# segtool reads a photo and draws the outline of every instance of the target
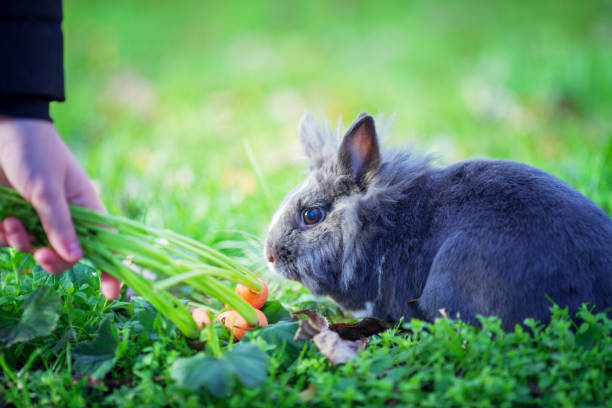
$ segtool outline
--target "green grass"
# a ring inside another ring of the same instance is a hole
[[[431,324],[415,320],[373,337],[365,352],[343,366],[333,367],[310,342],[292,342],[298,324],[281,315],[267,312],[273,324],[255,331],[225,353],[226,357],[218,360],[209,340],[203,352],[194,350],[176,328],[142,300],[106,302],[98,294],[96,273],[84,264],[60,276],[50,276],[21,254],[9,253],[0,260],[5,270],[0,288],[3,294],[2,323],[20,317],[19,306],[36,288],[47,287],[46,297],[58,296],[59,318],[51,334],[13,345],[0,353],[1,392],[4,404],[19,406],[163,406],[192,407],[206,405],[239,407],[244,405],[289,407],[310,405],[330,407],[345,406],[421,405],[426,406],[602,406],[612,404],[612,322],[603,315],[592,315],[585,307],[579,314],[580,320],[572,321],[565,310],[553,308],[552,322],[546,327],[527,319],[527,330],[518,325],[512,333],[503,333],[499,319],[481,319],[482,329],[442,318]],[[249,369],[244,371],[257,386],[253,388],[242,386],[243,377],[222,377],[224,372],[216,361],[229,361]],[[178,368],[177,361],[201,364],[198,377],[214,376],[195,388],[185,380],[186,368]],[[226,351],[230,342],[224,329],[216,328],[219,345]],[[294,307],[313,307],[305,297],[294,297]],[[32,273],[20,274],[19,269],[31,266]],[[93,380],[82,373],[93,373]]]
[[[304,167],[295,129],[304,108],[323,114],[333,123],[342,115],[345,125],[360,112],[397,114],[391,140],[433,153],[441,164],[473,157],[505,158],[535,165],[570,183],[612,214],[612,50],[610,46],[612,7],[609,1],[559,2],[414,1],[410,2],[223,2],[65,1],[66,103],[51,107],[57,127],[97,185],[110,212],[182,233],[225,251],[270,281],[270,295],[292,309],[315,307],[336,318],[342,313],[326,300],[315,299],[300,286],[268,275],[261,253],[266,226],[282,196],[302,178]],[[159,406],[240,405],[293,405],[305,401],[322,406],[387,404],[462,405],[610,405],[612,362],[609,336],[594,337],[589,333],[610,333],[609,321],[592,322],[585,334],[568,332],[569,319],[559,310],[548,328],[531,339],[521,333],[488,337],[496,322],[487,322],[484,331],[443,321],[428,329],[414,336],[394,332],[375,337],[356,363],[334,368],[310,345],[282,345],[280,333],[256,336],[254,341],[269,353],[268,377],[258,389],[237,386],[231,397],[220,401],[206,392],[185,392],[169,376],[174,360],[194,353],[171,325],[141,302],[103,301],[92,270],[83,265],[60,277],[49,277],[19,254],[6,251],[0,253],[0,312],[5,319],[15,319],[24,300],[40,285],[51,285],[63,298],[57,326],[51,334],[2,350],[0,390],[4,403],[20,406],[121,405]],[[105,318],[111,318],[118,331],[118,357],[102,384],[86,385],[87,379],[74,379],[72,349],[93,340]],[[17,273],[32,266],[33,274]]]

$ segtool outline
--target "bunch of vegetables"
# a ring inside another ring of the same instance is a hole
[[[251,305],[256,311],[258,318],[257,324],[255,326],[249,323],[240,313],[235,310],[228,310],[221,313],[215,318],[215,321],[221,322],[233,335],[236,340],[240,340],[246,333],[256,326],[266,326],[268,323],[266,316],[260,309],[264,305],[268,295],[268,290],[266,284],[260,280],[261,290],[257,292],[242,284],[237,284],[235,293]],[[209,325],[211,323],[207,308],[200,307],[192,310],[192,315],[201,330],[204,325]]]
[[[245,291],[258,297],[265,292],[264,301],[267,296],[267,288],[248,270],[220,252],[202,243],[168,230],[149,227],[123,217],[98,213],[81,207],[71,206],[73,221],[86,258],[97,268],[105,271],[125,283],[154,306],[161,313],[174,323],[186,337],[195,338],[199,336],[199,329],[185,303],[174,297],[167,289],[184,282],[197,290],[224,303],[239,316],[231,326],[246,323],[246,328],[258,325],[261,320],[261,312],[239,294]],[[19,218],[39,245],[49,245],[39,219],[33,207],[14,190],[0,186],[0,219],[12,216]],[[152,271],[159,279],[152,282],[141,275],[142,270]],[[231,290],[222,280],[238,283],[238,294]],[[230,322],[227,317],[224,322]]]

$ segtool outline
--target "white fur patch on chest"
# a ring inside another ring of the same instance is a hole
[[[368,302],[370,301],[366,302],[365,303],[364,308],[352,311],[349,311],[353,316],[357,318],[361,318],[372,317],[373,315],[374,306],[374,302]]]

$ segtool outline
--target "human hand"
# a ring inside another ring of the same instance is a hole
[[[33,205],[39,216],[51,247],[34,248],[29,235],[20,221],[14,217],[8,217],[0,222],[0,246],[10,246],[22,252],[34,252],[34,258],[48,273],[57,274],[69,268],[84,256],[72,222],[69,204],[85,207],[101,212],[106,211],[86,174],[59,135],[52,123],[45,120],[0,118],[0,184],[12,187]],[[109,299],[114,299],[119,295],[120,281],[102,271],[101,278],[101,289],[104,296]]]

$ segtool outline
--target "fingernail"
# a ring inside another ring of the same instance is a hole
[[[73,259],[77,259],[82,257],[83,253],[80,245],[78,242],[74,242],[70,244],[69,245],[68,250],[69,254]]]

